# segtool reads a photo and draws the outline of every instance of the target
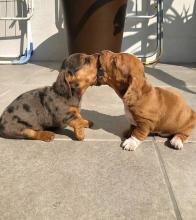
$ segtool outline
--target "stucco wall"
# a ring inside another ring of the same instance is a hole
[[[163,47],[162,62],[196,62],[196,0],[164,0],[163,3],[164,13],[163,36]],[[156,42],[154,33],[156,33],[156,25],[155,20],[146,20],[130,19],[126,20],[123,44],[122,45],[122,51],[134,52],[138,54],[146,54],[154,50],[156,46]],[[143,14],[147,11],[151,11],[153,14],[153,2],[155,1],[138,0],[138,9],[139,13]],[[130,0],[127,8],[127,12],[133,12],[135,9],[135,4],[136,0]],[[145,3],[148,2],[149,4]]]
[[[165,62],[196,62],[196,0],[164,0],[164,39],[162,61]],[[34,0],[35,4],[34,14],[32,18],[32,31],[34,46],[34,53],[32,60],[36,61],[49,60],[62,60],[64,56],[68,53],[67,48],[67,42],[66,29],[63,24],[63,18],[62,7],[59,0]],[[156,27],[154,20],[150,21],[146,20],[140,21],[132,19],[130,20],[126,20],[124,36],[122,47],[122,51],[125,51],[145,54],[151,51],[153,51],[156,45],[155,35]],[[13,24],[13,22],[6,21],[8,22],[0,21],[0,56],[7,55],[17,54],[23,49],[21,41],[21,36],[25,35],[26,30],[25,25],[23,22]],[[153,12],[153,7],[151,7],[154,1],[138,0],[138,10],[141,14],[146,12],[147,10]],[[135,0],[129,0],[127,12],[133,12],[135,8]],[[5,6],[0,2],[0,16],[5,12]],[[12,13],[11,4],[7,13]],[[151,2],[147,6],[146,2]]]

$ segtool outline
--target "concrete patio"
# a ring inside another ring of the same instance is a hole
[[[57,134],[55,139],[51,144],[38,141],[20,140],[7,140],[0,138],[0,220],[123,220],[182,219],[187,220],[196,219],[196,131],[191,137],[182,150],[178,151],[167,147],[164,143],[167,139],[151,136],[134,152],[123,151],[120,147],[122,131],[129,126],[124,114],[122,102],[108,86],[89,88],[83,99],[82,106],[82,115],[94,121],[95,125],[92,129],[86,129],[86,139],[82,142],[74,141],[72,132],[68,127],[62,134]],[[24,91],[47,85],[51,85],[58,73],[59,63],[35,63],[21,66],[0,66],[0,113],[15,98]],[[158,64],[154,67],[150,66],[146,67],[146,72],[152,84],[164,87],[174,87],[183,95],[191,106],[196,110],[196,65],[174,65]]]

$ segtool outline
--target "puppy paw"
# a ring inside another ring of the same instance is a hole
[[[91,128],[94,124],[92,121],[88,120],[88,127]]]
[[[94,123],[93,122],[89,120],[83,119],[82,124],[84,128],[91,128],[92,127]]]
[[[175,136],[171,139],[170,143],[174,148],[179,150],[183,148],[183,144],[181,139],[177,136]]]
[[[133,136],[131,136],[131,137],[125,140],[122,145],[123,149],[129,151],[133,151],[138,147],[141,142],[141,141],[136,138]]]
[[[44,131],[40,132],[39,136],[40,138],[38,139],[45,141],[45,142],[49,142],[53,140],[54,140],[55,136],[56,135],[52,132],[47,131]]]
[[[82,129],[77,129],[79,130],[75,130],[76,139],[80,141],[82,141],[84,139],[85,135],[84,134],[84,130]]]

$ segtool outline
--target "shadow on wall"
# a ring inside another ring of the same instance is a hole
[[[163,60],[167,60],[167,62],[170,58],[172,62],[178,62],[179,58],[178,56],[175,60],[175,54],[179,52],[186,57],[189,53],[189,49],[193,51],[193,46],[196,51],[196,44],[191,45],[190,39],[196,37],[195,24],[196,26],[196,1],[192,10],[188,4],[183,4],[183,10],[180,12],[177,11],[175,6],[173,6],[174,0],[168,0],[164,2],[164,22],[163,27],[164,31],[163,42]],[[137,20],[139,19],[127,19],[125,26],[125,31],[122,48],[122,51],[133,52],[131,53],[146,55],[150,52],[154,51],[156,47],[155,32],[156,34],[156,23],[152,23],[147,19]],[[154,1],[141,0],[141,8],[138,12],[138,15],[144,15],[147,11],[149,16],[155,13],[154,5]],[[127,13],[134,13],[136,8],[138,7],[135,0],[130,0],[127,9]],[[196,54],[195,56],[195,59],[190,62],[196,61]],[[181,58],[181,62],[183,61]]]
[[[37,53],[39,57],[43,57],[44,59],[45,60],[50,61],[53,56],[52,61],[63,61],[64,57],[67,56],[68,52],[67,45],[67,37],[66,32],[64,26],[64,18],[63,9],[62,5],[61,0],[55,0],[55,24],[58,31],[57,33],[51,36],[37,47],[34,52],[35,56]],[[50,68],[59,69],[59,67],[55,65],[52,68],[50,65]],[[40,65],[48,67],[48,65],[43,63],[40,63]]]

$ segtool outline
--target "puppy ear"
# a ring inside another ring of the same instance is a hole
[[[131,106],[141,97],[142,93],[142,83],[140,79],[139,81],[139,79],[135,77],[131,77],[131,81],[129,86],[123,97],[123,102],[125,103],[129,106]]]
[[[61,66],[60,71],[67,68],[68,59],[64,59]]]
[[[55,91],[56,92],[60,95],[63,96],[67,96],[65,97],[70,98],[72,95],[71,88],[69,83],[67,79],[67,75],[68,75],[66,71],[65,70],[61,70],[59,73],[59,74],[56,81],[53,85],[53,87]]]
[[[62,63],[60,71],[65,70],[70,74],[72,75],[76,73],[74,72],[77,72],[79,68],[75,65],[77,64],[73,65],[75,64],[69,61],[67,60],[69,59],[64,59],[63,63]]]

